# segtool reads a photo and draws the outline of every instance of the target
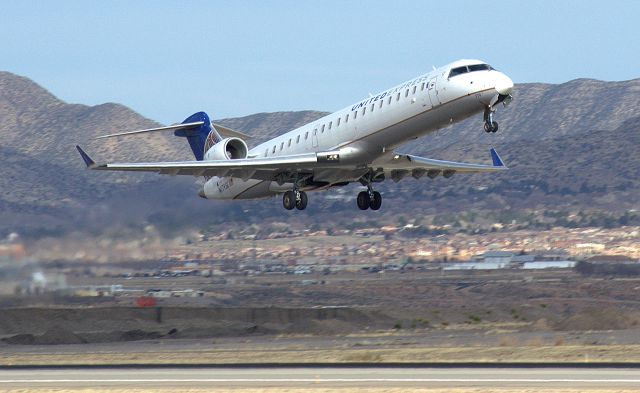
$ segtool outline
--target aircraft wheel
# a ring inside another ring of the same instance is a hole
[[[490,122],[485,122],[484,126],[484,130],[488,133],[494,133],[498,131],[498,123],[494,121]]]
[[[283,204],[284,208],[288,210],[292,210],[296,205],[296,200],[295,195],[293,191],[288,191],[283,194]]]
[[[369,194],[367,191],[363,191],[358,194],[357,199],[357,204],[359,209],[362,210],[367,210],[370,206],[370,199]]]
[[[382,198],[380,193],[374,190],[373,194],[373,198],[371,198],[370,203],[370,208],[373,210],[378,210],[381,208],[382,202]]]
[[[302,210],[306,209],[308,201],[308,198],[306,192],[302,191],[298,193],[300,197],[298,201],[297,199],[296,202],[295,206],[298,210]]]

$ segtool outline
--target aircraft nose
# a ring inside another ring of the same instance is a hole
[[[495,81],[495,88],[498,94],[505,96],[511,94],[514,86],[513,81],[507,76],[505,74],[499,73]]]

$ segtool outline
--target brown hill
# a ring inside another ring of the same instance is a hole
[[[513,170],[501,175],[455,176],[451,179],[405,180],[397,184],[387,182],[379,187],[385,196],[384,208],[374,216],[392,221],[397,214],[457,212],[472,209],[577,209],[630,209],[640,187],[640,160],[635,159],[639,145],[640,125],[637,109],[640,105],[640,80],[609,82],[580,79],[560,85],[522,84],[517,86],[513,103],[498,114],[501,130],[493,136],[483,132],[480,115],[410,144],[403,150],[446,159],[488,161],[488,147],[495,146]],[[4,165],[0,180],[0,234],[13,231],[34,235],[63,233],[72,230],[102,231],[111,226],[139,228],[149,222],[174,229],[192,225],[201,226],[273,219],[284,220],[289,214],[281,209],[279,200],[240,203],[204,201],[196,197],[194,179],[164,177],[151,174],[93,173],[84,168],[73,147],[79,142],[100,159],[127,160],[156,160],[191,159],[191,154],[184,140],[158,134],[123,140],[93,141],[93,137],[107,133],[158,125],[119,104],[105,104],[92,107],[63,102],[30,80],[7,72],[0,72],[0,156]],[[263,113],[219,122],[254,135],[256,143],[322,116],[322,111]],[[337,214],[348,221],[363,214],[355,209],[356,185],[343,189],[312,195],[312,202],[304,217],[305,222],[322,220]]]

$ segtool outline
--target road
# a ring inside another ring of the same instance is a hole
[[[610,389],[635,388],[640,389],[640,369],[608,368],[408,368],[380,367],[358,368],[177,368],[132,368],[113,369],[88,368],[76,369],[0,369],[0,389],[61,388],[182,388],[188,387],[205,389],[226,388],[303,388],[307,387],[340,388],[445,388],[468,387],[493,388],[524,388],[531,387],[584,389],[591,388]]]

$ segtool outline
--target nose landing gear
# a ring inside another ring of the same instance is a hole
[[[491,106],[487,106],[484,112],[484,130],[488,133],[494,133],[498,131],[498,124],[497,122],[493,120],[493,115],[496,111]]]

